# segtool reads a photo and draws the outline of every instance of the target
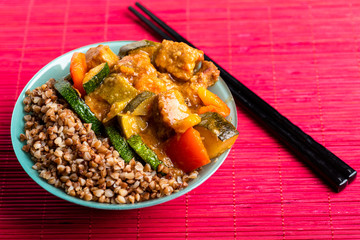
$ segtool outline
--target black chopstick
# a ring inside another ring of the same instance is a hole
[[[130,6],[127,8],[133,13],[142,21],[146,23],[148,25],[153,23],[150,21],[140,13],[132,7]],[[153,28],[151,27],[154,31],[164,39],[170,40],[174,40],[171,37],[160,29],[158,28]]]
[[[228,85],[232,93],[235,97],[245,108],[259,119],[266,126],[270,129],[299,156],[334,189],[339,192],[344,189],[347,185],[355,179],[356,175],[356,171],[323,146],[317,142],[311,137],[305,133],[257,95],[240,82],[209,57],[205,55],[205,59],[213,62],[220,70],[221,76]],[[136,1],[137,6],[154,21],[168,33],[163,31],[148,19],[131,7],[128,8],[147,25],[157,33],[164,39],[173,40],[184,42],[193,47],[196,47],[179,34],[142,5]],[[170,37],[167,33],[171,35]]]

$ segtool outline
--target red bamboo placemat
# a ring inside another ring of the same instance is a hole
[[[0,238],[5,239],[158,239],[163,238],[208,239],[213,238],[234,239],[360,239],[360,184],[357,180],[344,191],[338,194],[331,191],[284,147],[270,135],[242,109],[238,108],[240,136],[224,164],[209,180],[193,191],[175,200],[150,208],[127,211],[105,211],[76,206],[50,195],[31,180],[22,169],[13,152],[10,139],[10,122],[12,109],[21,90],[33,75],[48,62],[65,52],[84,45],[102,41],[156,39],[140,25],[126,9],[133,2],[115,1],[73,1],[15,0],[0,3],[0,116]],[[308,133],[356,169],[360,169],[360,62],[359,44],[360,24],[360,3],[354,0],[304,1],[264,1],[260,0],[231,1],[216,0],[208,1],[178,1],[147,0],[142,2],[173,27],[237,77],[241,81]]]

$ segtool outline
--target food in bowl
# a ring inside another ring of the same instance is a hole
[[[161,44],[145,40],[126,45],[120,49],[119,55],[114,54],[108,46],[100,45],[90,49],[85,53],[74,53],[70,65],[70,75],[58,80],[51,79],[45,84],[31,91],[27,90],[23,109],[28,113],[24,118],[26,122],[24,132],[19,138],[26,143],[22,150],[29,152],[40,177],[46,179],[50,184],[63,189],[67,194],[88,201],[119,204],[132,203],[165,196],[185,188],[190,180],[196,178],[202,166],[207,164],[232,146],[238,135],[236,128],[224,118],[231,112],[226,104],[218,97],[206,89],[218,80],[219,72],[213,64],[203,59],[203,53],[184,44],[164,40]]]

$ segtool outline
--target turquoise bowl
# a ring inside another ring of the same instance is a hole
[[[23,100],[25,97],[25,91],[29,89],[33,89],[45,83],[51,78],[59,79],[65,76],[69,73],[69,66],[71,57],[74,52],[86,52],[90,47],[94,47],[100,44],[108,45],[116,54],[122,46],[132,42],[133,41],[113,41],[109,42],[98,43],[82,47],[69,52],[59,57],[52,61],[35,74],[22,91],[16,102],[13,112],[11,122],[11,138],[13,147],[18,160],[21,165],[28,175],[38,184],[43,188],[55,196],[73,203],[92,208],[114,210],[125,210],[149,207],[169,201],[179,197],[196,188],[210,177],[219,168],[226,158],[230,150],[228,150],[216,159],[212,159],[211,163],[203,167],[199,173],[198,178],[190,181],[188,187],[170,195],[163,197],[133,204],[110,204],[87,201],[68,195],[61,189],[55,187],[47,183],[44,179],[40,178],[38,172],[32,168],[34,162],[31,160],[30,155],[22,150],[24,143],[20,141],[19,135],[24,132],[24,122],[23,117],[26,114],[23,109]],[[227,86],[222,79],[209,89],[219,96],[222,100],[226,102],[231,110],[230,116],[228,118],[234,126],[237,126],[237,110],[232,96]]]

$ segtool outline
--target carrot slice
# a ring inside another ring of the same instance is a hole
[[[201,139],[200,134],[198,131],[191,127],[183,134],[178,134],[171,138],[167,143],[165,149],[166,154],[171,160],[175,166],[181,169],[185,172],[188,173],[211,162],[205,147]]]
[[[74,88],[76,88],[80,93],[83,97],[86,93],[83,87],[83,79],[87,71],[86,58],[84,53],[76,52],[72,56],[70,64],[70,74],[74,84]]]
[[[215,94],[203,87],[199,87],[198,92],[198,94],[203,103],[204,103],[205,107],[201,107],[198,111],[200,111],[197,113],[201,114],[205,112],[217,112],[223,116],[223,117],[227,117],[230,113],[230,110],[228,106]]]

